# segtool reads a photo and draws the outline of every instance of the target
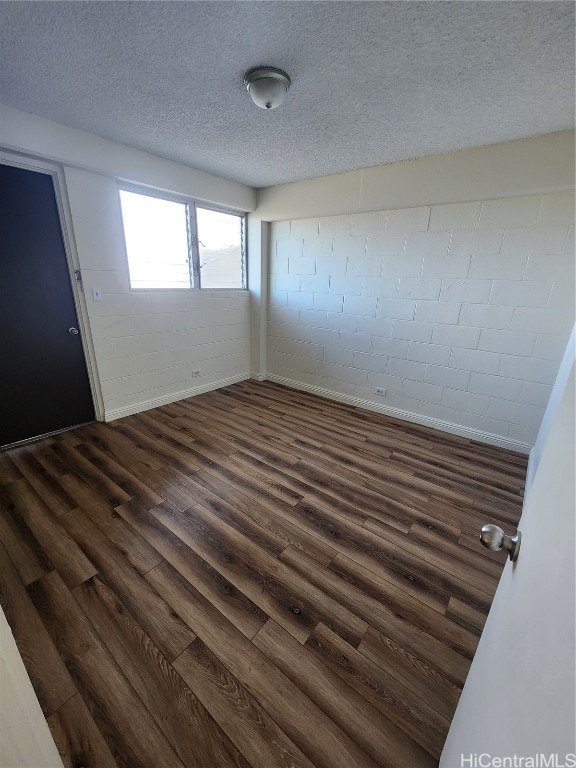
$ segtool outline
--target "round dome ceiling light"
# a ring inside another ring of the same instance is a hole
[[[274,67],[257,67],[246,72],[244,79],[244,83],[252,99],[257,106],[267,110],[274,109],[280,106],[284,101],[291,84],[290,77],[283,71]]]

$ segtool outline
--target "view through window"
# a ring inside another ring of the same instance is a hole
[[[202,288],[236,288],[244,285],[242,249],[243,237],[243,221],[241,217],[213,210],[196,207],[200,267]]]
[[[132,289],[242,289],[246,287],[245,218],[244,214],[230,213],[204,207],[192,202],[179,202],[121,188],[120,199],[131,285]]]

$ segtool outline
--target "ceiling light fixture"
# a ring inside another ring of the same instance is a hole
[[[290,87],[291,83],[290,77],[283,71],[274,67],[262,66],[251,69],[244,75],[244,83],[254,103],[260,108],[268,110],[277,108],[282,104]]]

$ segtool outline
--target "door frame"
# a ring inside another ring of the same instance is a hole
[[[99,378],[96,358],[83,285],[75,276],[76,271],[82,274],[72,224],[72,218],[65,181],[63,166],[45,159],[16,152],[0,147],[0,163],[27,170],[38,172],[52,177],[68,269],[68,273],[78,321],[83,352],[85,360],[96,420],[104,422],[104,405]]]

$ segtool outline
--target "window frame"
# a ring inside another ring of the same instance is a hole
[[[122,232],[125,256],[129,274],[130,290],[139,293],[150,291],[207,292],[229,292],[248,291],[248,218],[246,212],[235,208],[204,202],[198,199],[118,181],[118,200],[122,225]],[[120,194],[121,190],[127,192],[185,205],[186,215],[188,250],[188,259],[190,279],[190,286],[186,288],[156,287],[136,288],[132,286],[130,278],[130,267]],[[241,224],[241,264],[244,286],[236,288],[225,287],[219,288],[202,288],[197,219],[196,210],[198,208],[238,216]]]

